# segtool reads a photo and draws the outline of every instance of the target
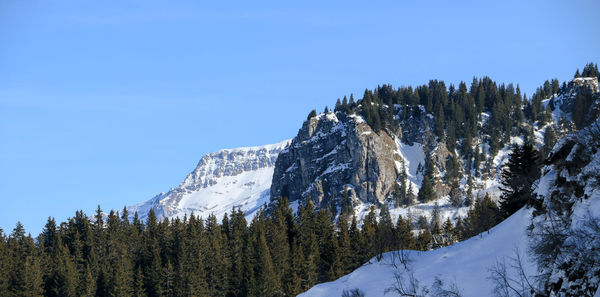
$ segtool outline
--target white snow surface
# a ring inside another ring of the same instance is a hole
[[[274,144],[262,146],[222,150],[203,156],[194,170],[185,179],[180,186],[165,193],[162,193],[147,201],[127,208],[131,216],[137,211],[141,219],[145,219],[150,209],[154,209],[158,219],[181,217],[192,214],[206,218],[209,214],[214,214],[219,219],[234,208],[242,210],[247,218],[251,218],[259,208],[269,202],[270,196],[270,188],[276,159],[280,151],[290,143],[290,139]]]
[[[422,144],[418,143],[414,143],[410,145],[400,142],[402,141],[398,138],[395,139],[398,148],[397,152],[403,160],[403,164],[400,162],[396,162],[396,166],[401,173],[406,169],[407,176],[407,180],[412,183],[413,191],[415,195],[417,194],[419,189],[422,182],[422,175],[417,173],[417,170],[420,164],[424,166],[425,162],[425,155]]]
[[[450,246],[426,252],[414,251],[407,251],[410,261],[408,266],[421,286],[431,287],[436,277],[440,279],[446,284],[456,284],[464,297],[490,296],[494,286],[493,281],[487,278],[491,275],[488,270],[499,260],[514,256],[517,249],[525,261],[525,270],[530,275],[534,275],[537,266],[526,259],[525,254],[528,244],[526,229],[531,219],[531,210],[522,209],[490,230],[467,240]],[[304,297],[341,296],[344,290],[359,289],[367,296],[396,296],[392,293],[385,294],[385,290],[393,286],[395,282],[395,273],[407,273],[401,264],[394,266],[394,251],[385,254],[383,259],[379,262],[374,258],[353,272],[334,281],[317,285],[306,292],[299,295]]]

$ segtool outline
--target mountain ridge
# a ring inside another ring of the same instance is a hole
[[[329,205],[339,210],[350,207],[360,220],[372,206],[378,208],[387,203],[393,216],[408,215],[414,217],[423,216],[430,220],[432,207],[439,207],[441,219],[464,217],[469,207],[468,202],[489,192],[495,200],[499,195],[499,174],[512,144],[528,141],[526,135],[511,136],[508,142],[493,154],[487,142],[490,136],[485,128],[494,116],[483,110],[478,116],[478,132],[470,148],[480,153],[485,165],[471,167],[461,156],[461,139],[451,145],[435,136],[436,118],[421,104],[411,106],[398,104],[387,105],[395,124],[378,132],[369,124],[359,104],[357,112],[349,112],[340,104],[335,110],[313,115],[306,120],[294,138],[270,145],[220,150],[202,157],[195,168],[178,187],[159,194],[147,201],[128,207],[132,216],[136,211],[143,220],[152,207],[159,219],[179,217],[193,213],[205,217],[212,213],[219,217],[239,206],[250,219],[256,210],[269,203],[275,203],[281,195],[289,198],[294,208],[305,202],[308,195],[319,205]],[[550,110],[552,116],[549,123],[531,125],[532,137],[538,148],[544,145],[547,127],[556,127],[558,137],[572,131],[574,127],[557,126],[561,118],[570,116],[577,93],[583,88],[591,89],[595,94],[598,89],[597,78],[574,80],[550,97],[540,101],[540,105]],[[426,173],[431,178],[435,198],[429,202],[416,200]],[[449,198],[452,191],[449,166],[458,166],[459,177],[453,179],[460,194],[458,206]],[[404,192],[404,203],[394,202],[400,187]],[[251,189],[240,194],[233,190],[237,184]],[[290,184],[299,183],[292,191],[283,188]],[[216,196],[215,203],[208,202],[210,194]],[[345,194],[350,201],[341,201]]]
[[[238,208],[250,215],[263,205],[268,202],[268,192],[265,192],[270,184],[274,164],[279,152],[287,146],[290,140],[285,140],[271,145],[224,149],[202,156],[194,170],[190,172],[179,186],[157,195],[150,200],[127,207],[131,217],[137,212],[141,219],[145,219],[149,210],[153,208],[158,219],[188,216],[192,214],[205,217],[211,214],[221,217],[234,208]]]

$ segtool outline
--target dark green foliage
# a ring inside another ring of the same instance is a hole
[[[381,259],[383,253],[398,249],[429,249],[454,243],[466,233],[459,220],[455,229],[448,221],[433,220],[430,225],[423,216],[418,237],[413,236],[413,222],[400,216],[394,225],[386,205],[377,210],[374,206],[364,219],[362,229],[358,228],[357,218],[340,215],[334,225],[333,214],[326,209],[316,210],[311,200],[299,208],[298,215],[293,213],[286,198],[282,198],[267,215],[261,210],[248,225],[242,212],[234,209],[219,224],[213,215],[204,220],[193,215],[180,219],[158,221],[154,212],[150,210],[146,223],[141,222],[135,215],[132,222],[112,211],[105,217],[99,207],[94,224],[79,210],[75,216],[59,226],[50,217],[36,244],[19,223],[7,239],[0,230],[0,267],[4,273],[0,274],[0,296],[278,296],[294,296],[321,282],[330,281],[350,272],[374,257]],[[473,215],[483,227],[476,230],[492,227],[494,221],[485,221],[487,203],[477,203]],[[469,219],[469,226],[474,226],[475,219]]]
[[[377,257],[379,261],[383,257],[383,253],[388,251],[394,247],[393,237],[394,235],[394,227],[390,213],[388,207],[384,204],[380,209],[379,217],[379,221],[376,227],[376,247]]]
[[[584,77],[599,77],[600,75],[597,64],[593,63],[589,63],[587,64],[586,64],[582,72],[581,76]]]
[[[460,165],[458,162],[456,157],[454,157],[451,153],[446,160],[446,181],[449,183],[456,183],[460,180],[461,176],[460,169]]]
[[[418,196],[419,201],[423,202],[427,202],[433,200],[435,197],[433,189],[433,184],[428,176],[424,176],[423,180],[422,185],[419,191]]]
[[[0,266],[8,269],[2,271],[4,282],[3,286],[5,291],[1,293],[7,296],[40,296],[43,294],[42,263],[43,258],[39,256],[39,251],[35,246],[33,238],[25,235],[25,230],[19,221],[4,243],[4,237],[2,236],[5,254],[0,258],[7,262],[0,264]]]
[[[412,224],[409,220],[402,218],[404,217],[399,216],[395,228],[395,242],[396,240],[395,249],[415,249],[415,239],[412,233],[413,228]]]
[[[422,250],[429,250],[433,248],[433,237],[429,228],[425,228],[425,230],[420,232],[416,240],[416,245],[417,249]]]
[[[589,124],[591,119],[587,116],[590,110],[591,105],[594,101],[593,95],[589,89],[582,89],[578,92],[574,102],[572,115],[573,121],[577,129],[581,129]]]
[[[451,205],[458,208],[458,207],[462,206],[464,201],[463,194],[460,188],[458,183],[455,183],[451,184],[451,187],[449,195]]]
[[[548,155],[554,146],[556,142],[557,137],[554,130],[553,126],[549,126],[545,128],[544,139],[543,154],[542,159],[545,159]]]
[[[339,113],[360,115],[375,132],[386,131],[393,134],[403,121],[419,115],[423,111],[433,116],[433,124],[432,131],[439,141],[444,142],[459,165],[463,160],[465,169],[469,171],[472,165],[476,175],[480,174],[480,164],[490,167],[481,156],[481,148],[488,144],[490,154],[494,155],[508,143],[511,137],[526,134],[530,131],[522,130],[537,124],[539,128],[552,120],[549,106],[544,107],[543,101],[566,89],[566,85],[560,86],[558,79],[546,80],[529,99],[521,91],[519,85],[497,83],[487,76],[482,78],[474,78],[469,86],[464,82],[460,82],[457,87],[438,80],[432,80],[422,86],[394,88],[390,85],[382,85],[372,90],[366,89],[361,99],[355,102],[353,96],[336,101],[335,112]],[[584,76],[599,76],[596,64],[588,63],[584,69]],[[584,113],[589,106],[590,100],[584,99],[577,103],[575,114]],[[573,117],[579,121],[578,126],[583,126],[586,117]],[[308,118],[316,116],[316,112],[311,114]]]
[[[502,194],[500,206],[502,217],[506,218],[527,204],[532,200],[532,183],[540,177],[540,161],[539,154],[531,144],[518,145],[514,144],[509,159],[502,173]]]
[[[490,229],[501,221],[500,211],[496,203],[492,201],[488,194],[486,194],[483,199],[476,199],[472,207],[469,211],[468,215],[464,222],[466,226],[464,228],[461,226],[460,230],[462,234],[458,235],[462,238],[467,238],[473,236]],[[456,229],[458,229],[458,221],[457,225]]]

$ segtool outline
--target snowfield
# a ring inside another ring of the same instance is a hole
[[[504,259],[508,262],[508,257],[515,257],[517,250],[526,261],[525,269],[528,275],[535,275],[536,266],[525,258],[528,243],[526,229],[531,220],[530,210],[522,209],[489,231],[459,243],[446,247],[426,252],[414,251],[406,251],[409,258],[408,271],[396,258],[398,252],[387,252],[382,260],[378,262],[374,258],[353,272],[334,281],[317,285],[306,292],[299,295],[305,297],[324,297],[341,296],[344,291],[358,288],[367,296],[399,296],[393,292],[385,293],[387,289],[393,287],[396,281],[395,274],[400,273],[407,277],[412,272],[420,287],[426,287],[431,288],[437,277],[449,286],[455,283],[463,297],[471,297],[490,296],[494,288],[494,282],[489,278],[490,274],[489,269]]]

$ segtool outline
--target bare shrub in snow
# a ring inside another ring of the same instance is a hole
[[[429,292],[426,287],[420,289],[419,282],[415,277],[413,273],[407,270],[403,272],[397,272],[394,274],[395,280],[394,284],[390,287],[385,290],[385,294],[390,293],[390,292],[395,293],[399,296],[408,297],[425,297],[429,296]]]
[[[438,297],[461,297],[462,295],[455,281],[448,286],[450,287],[445,287],[444,283],[440,278],[436,277],[431,290],[431,296]]]
[[[411,262],[408,251],[402,250],[393,253],[392,264],[396,270],[394,277],[395,280],[393,285],[385,290],[385,294],[394,293],[399,296],[410,297],[458,297],[462,296],[458,286],[455,281],[447,287],[445,285],[441,278],[436,277],[430,289],[426,286],[420,286],[420,282],[414,275],[411,269],[410,264]]]
[[[353,288],[355,289],[348,290],[344,290],[341,296],[344,297],[365,297],[364,293],[357,288]]]
[[[400,269],[399,267],[401,264],[404,269],[408,269],[411,260],[409,256],[409,252],[406,250],[398,250],[392,252],[392,264],[396,270]]]
[[[527,276],[523,265],[523,261],[519,252],[518,249],[515,249],[515,257],[508,257],[508,265],[506,259],[498,260],[489,270],[490,274],[489,279],[493,280],[494,286],[493,295],[499,297],[512,297],[516,296],[521,297],[531,297],[537,291],[534,285],[533,279]]]

